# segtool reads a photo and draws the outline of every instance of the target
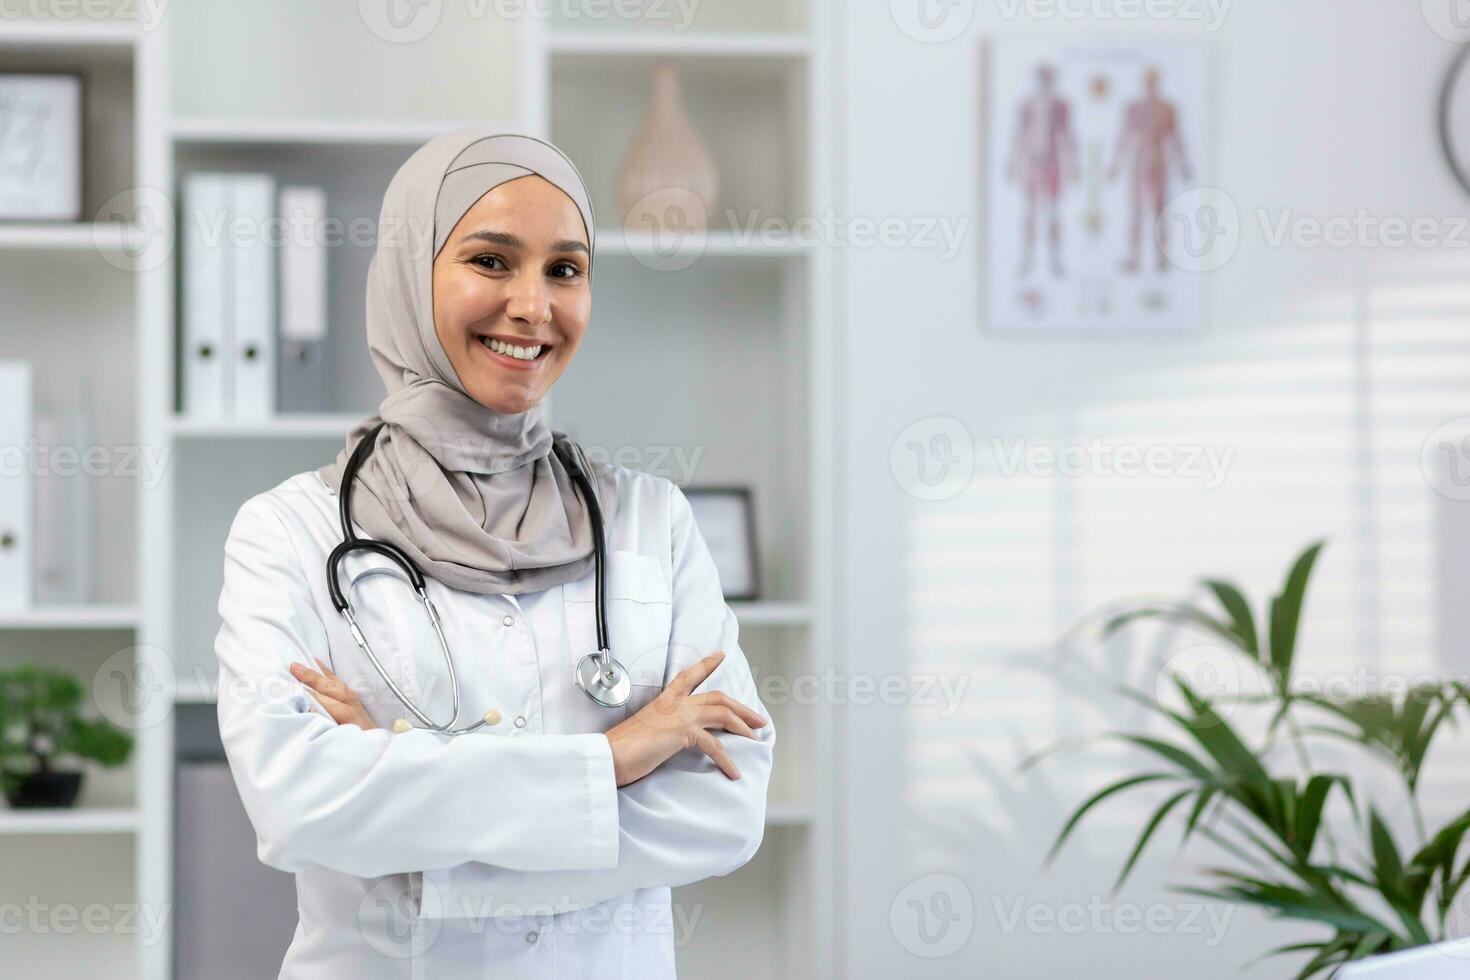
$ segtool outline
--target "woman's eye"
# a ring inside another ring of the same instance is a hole
[[[552,273],[554,277],[569,279],[574,278],[580,274],[580,269],[574,264],[570,262],[561,262],[552,267]]]
[[[503,264],[498,256],[490,255],[482,255],[471,259],[472,263],[486,269],[495,270],[495,263],[499,263]]]

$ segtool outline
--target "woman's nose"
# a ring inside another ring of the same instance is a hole
[[[522,272],[514,277],[509,286],[510,293],[507,308],[508,315],[512,318],[533,325],[539,325],[550,319],[550,306],[548,293],[539,275],[527,272]]]

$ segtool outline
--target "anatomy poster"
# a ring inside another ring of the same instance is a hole
[[[1199,327],[1203,313],[1201,267],[1191,260],[1202,232],[1189,209],[1187,192],[1205,186],[1209,102],[1205,46],[1187,43],[1082,43],[1006,41],[991,48],[987,178],[989,323],[994,329],[1039,332],[1056,329],[1183,331]]]

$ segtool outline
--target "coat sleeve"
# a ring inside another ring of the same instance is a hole
[[[224,583],[218,607],[222,622],[215,643],[219,667],[218,719],[225,752],[246,811],[257,833],[259,858],[268,865],[292,872],[316,865],[363,877],[450,867],[473,859],[528,871],[609,868],[618,858],[618,797],[610,746],[603,734],[538,735],[512,739],[476,735],[449,737],[417,729],[401,734],[334,723],[288,671],[293,661],[315,668],[314,656],[327,660],[327,633],[287,526],[268,498],[261,494],[244,504],[233,521],[224,550]]]
[[[683,885],[732,872],[753,858],[764,837],[767,793],[775,743],[775,725],[758,696],[750,666],[739,644],[737,618],[724,600],[713,558],[681,490],[671,482],[673,600],[671,642],[664,682],[713,651],[724,650],[724,661],[693,693],[723,691],[768,719],[753,738],[718,730],[714,731],[742,775],[732,781],[699,749],[682,750],[649,775],[618,789],[619,847],[616,867],[587,871],[522,871],[473,863],[432,876],[436,901],[425,900],[424,914],[448,918],[474,918],[492,914],[516,914],[515,909],[553,909],[558,912],[582,909],[639,888]]]

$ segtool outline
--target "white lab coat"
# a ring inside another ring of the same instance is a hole
[[[595,705],[573,682],[573,665],[595,646],[593,573],[560,587],[514,597],[463,592],[427,578],[459,675],[462,725],[495,708],[500,721],[473,734],[450,738],[420,729],[394,735],[391,723],[407,714],[381,682],[330,602],[325,559],[341,538],[337,500],[313,470],[293,476],[241,506],[226,541],[218,637],[220,731],[234,779],[257,834],[260,860],[296,875],[299,922],[279,976],[291,980],[469,980],[473,978],[673,978],[675,939],[685,939],[670,904],[670,888],[732,871],[749,861],[761,844],[775,733],[737,639],[737,619],[723,600],[713,560],[682,491],[668,480],[618,467],[618,512],[609,520],[607,576],[609,639],[636,684],[631,702],[618,710]],[[726,658],[696,692],[723,690],[769,719],[753,738],[717,731],[743,778],[731,781],[696,749],[683,750],[650,775],[618,789],[605,731],[647,703],[675,673],[716,649]],[[358,551],[342,562],[343,589],[379,660],[436,722],[450,717],[451,695],[437,640],[401,573],[386,558]],[[318,657],[356,689],[380,729],[336,725],[287,670],[292,661],[314,667]]]

